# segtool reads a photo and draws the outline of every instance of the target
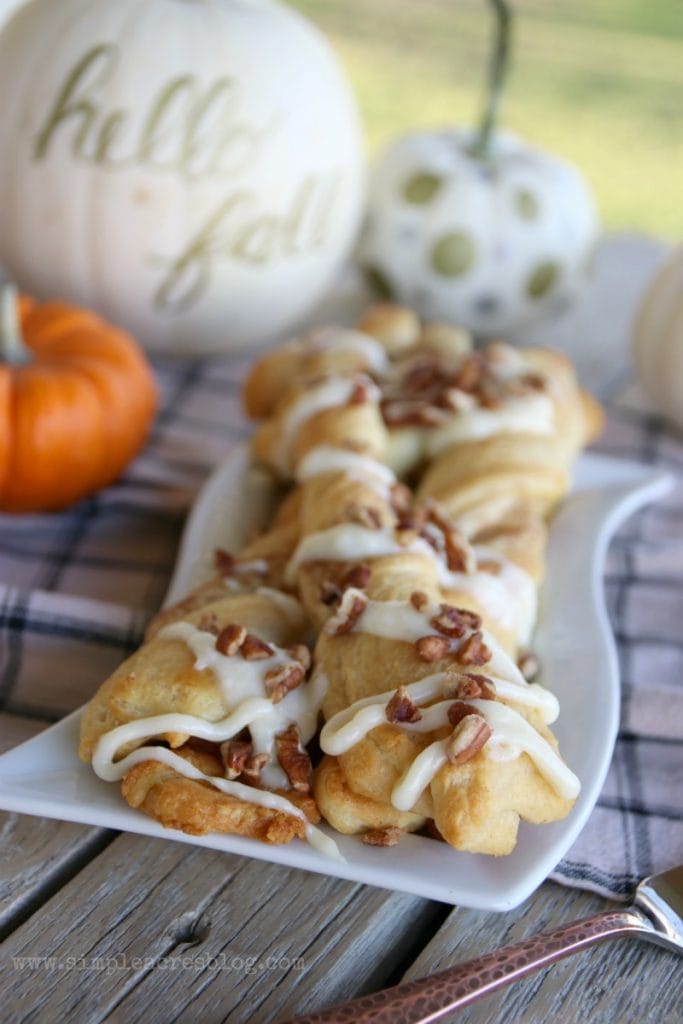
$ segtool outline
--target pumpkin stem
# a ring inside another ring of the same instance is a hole
[[[511,12],[506,0],[490,0],[495,12],[494,45],[490,63],[486,101],[477,136],[470,150],[471,154],[480,159],[486,159],[490,157],[491,140],[497,123],[502,96],[509,63],[511,24]]]
[[[24,343],[22,338],[18,312],[19,306],[17,289],[11,282],[0,282],[0,362],[15,365],[26,363],[30,361],[30,355]]]

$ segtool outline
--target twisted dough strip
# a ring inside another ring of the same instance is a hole
[[[321,694],[313,682],[304,680],[311,660],[301,641],[307,634],[307,621],[296,599],[264,587],[249,593],[229,593],[223,584],[223,592],[210,587],[202,591],[206,600],[156,624],[148,640],[103,684],[82,715],[79,754],[107,781],[122,780],[122,793],[129,803],[167,825],[195,834],[211,831],[231,832],[270,842],[286,842],[297,836],[324,841],[309,824],[320,819],[307,780],[303,747],[316,731]],[[249,743],[242,738],[246,727],[251,731]]]

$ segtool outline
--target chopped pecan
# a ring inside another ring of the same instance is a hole
[[[476,613],[466,609],[457,608],[451,605],[442,603],[438,614],[430,620],[430,624],[439,632],[447,636],[458,638],[463,637],[468,631],[479,630],[482,623],[481,617]]]
[[[197,623],[197,628],[202,631],[208,632],[218,636],[221,630],[221,626],[219,617],[215,612],[211,611],[212,612],[204,612]]]
[[[429,635],[419,639],[416,643],[417,653],[422,660],[429,662],[435,662],[445,657],[450,653],[451,647],[450,641],[444,636]]]
[[[218,633],[215,644],[216,650],[223,655],[232,656],[236,655],[242,646],[247,636],[247,629],[242,625],[232,623],[227,625]]]
[[[340,601],[342,596],[342,588],[336,583],[330,580],[324,580],[320,587],[320,599],[322,603],[328,606],[332,606]]]
[[[288,649],[287,653],[291,656],[293,660],[301,664],[306,672],[308,671],[311,665],[311,650],[304,644],[296,644]]]
[[[410,596],[410,603],[416,610],[421,611],[429,604],[429,599],[427,594],[422,591],[413,591]]]
[[[337,611],[325,624],[324,631],[327,635],[336,636],[350,632],[367,607],[368,599],[366,595],[354,588],[349,588],[344,595]]]
[[[310,793],[312,785],[312,765],[308,752],[302,747],[299,731],[297,725],[293,723],[285,731],[276,735],[275,740],[277,756],[292,788],[298,792]]]
[[[240,648],[241,656],[249,661],[266,659],[270,657],[275,653],[273,648],[270,645],[253,634],[248,633],[245,638]]]
[[[214,552],[214,564],[217,571],[223,575],[228,575],[234,571],[236,560],[232,554],[226,550],[218,547]]]
[[[422,717],[421,712],[412,700],[405,686],[399,686],[394,694],[387,703],[385,713],[388,721],[393,723],[418,722]]]
[[[478,631],[473,633],[459,646],[456,656],[456,660],[461,664],[482,666],[491,659],[491,652],[484,642],[482,633]]]
[[[478,699],[491,700],[495,699],[495,685],[492,680],[483,675],[471,673],[455,674],[447,680],[443,690],[444,697],[462,700]]]
[[[268,753],[251,754],[246,760],[239,779],[249,785],[258,785],[261,780],[261,773],[263,769],[270,760]]]
[[[463,701],[456,701],[449,706],[447,713],[450,724],[455,727],[467,716],[479,714],[475,707]]]
[[[397,826],[388,826],[384,828],[371,830],[363,834],[362,841],[364,844],[381,847],[391,847],[397,845],[404,831]]]
[[[289,692],[299,686],[305,678],[305,670],[302,664],[296,661],[281,664],[271,669],[265,674],[264,683],[267,696],[271,699],[273,704],[279,703]]]
[[[459,721],[446,745],[446,755],[450,764],[459,765],[465,763],[477,754],[483,747],[491,736],[492,730],[486,721],[480,714],[468,714]]]
[[[474,572],[476,565],[476,559],[473,551],[461,531],[453,527],[444,533],[446,559],[448,567],[451,571],[469,573]]]
[[[366,587],[370,580],[371,576],[371,567],[365,563],[360,563],[349,570],[342,579],[342,585],[344,589],[351,587],[362,589]]]
[[[249,741],[229,740],[220,744],[220,751],[222,760],[225,767],[225,776],[230,780],[236,779],[243,771],[248,760],[253,755],[253,746]]]

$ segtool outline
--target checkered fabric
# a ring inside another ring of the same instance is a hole
[[[164,597],[186,513],[207,474],[249,430],[240,413],[239,385],[248,364],[244,357],[221,360],[154,363],[162,394],[161,409],[148,446],[119,483],[62,514],[0,518],[0,718],[10,745],[23,739],[32,720],[51,723],[88,700],[100,683],[140,641],[145,622]],[[641,876],[678,862],[683,851],[683,442],[657,420],[618,402],[608,405],[609,423],[597,450],[669,469],[679,482],[669,497],[632,517],[613,539],[604,576],[609,609],[619,649],[623,687],[623,712],[619,740],[605,788],[585,830],[554,876],[558,881],[623,897]]]

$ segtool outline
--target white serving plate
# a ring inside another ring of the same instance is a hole
[[[588,453],[577,464],[572,492],[553,522],[550,538],[546,580],[540,595],[540,618],[535,642],[544,670],[543,682],[558,695],[562,712],[554,728],[566,761],[581,779],[582,791],[569,817],[545,827],[522,824],[515,852],[503,859],[460,853],[439,842],[417,836],[405,836],[396,847],[385,849],[366,846],[357,838],[333,834],[345,861],[330,860],[299,840],[277,847],[238,837],[214,834],[198,837],[165,828],[125,804],[116,785],[105,783],[77,758],[79,711],[0,758],[0,808],[170,839],[410,893],[451,904],[500,911],[514,907],[530,895],[559,862],[581,830],[600,793],[613,750],[619,719],[619,682],[616,652],[604,604],[602,574],[607,545],[618,525],[638,508],[666,493],[671,481],[665,474],[634,463]],[[211,572],[214,548],[238,549],[254,526],[264,523],[273,496],[267,476],[249,466],[246,450],[239,448],[214,472],[200,493],[188,519],[166,603],[177,599]]]

